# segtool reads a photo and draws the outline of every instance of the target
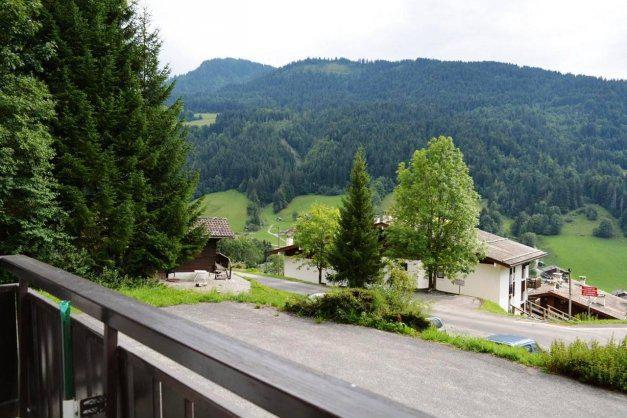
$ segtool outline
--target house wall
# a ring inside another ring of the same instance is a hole
[[[179,266],[171,270],[173,272],[193,272],[196,270],[205,270],[211,272],[215,271],[215,263],[218,239],[209,239],[206,245],[199,254],[196,255],[193,259],[185,261]]]
[[[284,276],[314,283],[318,283],[318,269],[311,266],[302,259],[301,258],[286,256],[284,259]],[[334,269],[323,269],[322,276],[322,282],[327,284],[326,277],[330,274],[334,273]]]
[[[464,286],[455,285],[452,281],[447,278],[438,278],[436,281],[436,289],[445,292],[471,296],[489,300],[498,304],[504,309],[508,310],[508,289],[509,269],[499,265],[487,264],[478,264],[474,272],[464,277]]]

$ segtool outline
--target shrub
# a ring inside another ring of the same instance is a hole
[[[597,219],[598,218],[598,214],[597,209],[591,206],[586,206],[584,210],[585,215],[588,220],[593,221]]]
[[[411,334],[430,326],[423,313],[424,309],[417,302],[404,300],[399,297],[398,292],[379,287],[367,289],[358,288],[336,289],[316,299],[307,299],[286,304],[285,310],[301,316],[313,317],[319,320],[331,320],[336,322],[354,324],[400,333]]]
[[[233,263],[244,263],[247,268],[255,267],[264,261],[267,247],[266,243],[246,235],[236,236],[234,239],[224,239],[219,241],[218,246],[218,250],[230,258]]]
[[[588,343],[578,340],[568,346],[561,342],[554,342],[551,347],[546,366],[548,371],[572,377],[586,383],[613,388],[625,392],[627,391],[627,336],[619,344],[612,340],[604,346],[595,341]]]
[[[611,220],[605,218],[600,221],[598,225],[593,231],[593,235],[597,237],[604,238],[612,238],[614,235],[613,226]]]
[[[274,255],[269,256],[267,262],[263,266],[263,272],[269,274],[280,276],[284,276],[284,259],[282,255],[276,254],[272,254]]]

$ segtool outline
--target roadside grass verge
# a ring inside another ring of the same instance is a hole
[[[491,313],[499,315],[509,315],[509,313],[496,303],[492,301],[484,299],[481,299],[481,301],[480,310]]]
[[[567,345],[560,341],[553,343],[548,353],[544,367],[550,372],[567,376],[574,378],[582,382],[615,389],[627,393],[627,336],[619,344],[612,340],[606,345],[602,345],[595,341],[588,343],[577,340],[571,344]]]
[[[452,335],[434,328],[428,328],[420,333],[419,337],[424,340],[437,342],[452,346],[467,351],[482,353],[488,353],[498,357],[514,361],[528,366],[537,367],[543,367],[546,362],[546,353],[530,353],[522,347],[513,347],[496,343],[480,338],[461,335]]]
[[[192,290],[182,289],[178,289],[161,284],[151,285],[146,285],[135,287],[122,287],[118,289],[120,293],[156,307],[162,307],[182,304],[211,303],[230,301],[268,306],[272,306],[279,309],[283,309],[287,302],[300,299],[300,296],[292,293],[270,288],[261,284],[251,279],[251,290],[247,293],[238,294],[228,293],[220,293],[215,290],[207,292],[200,292]]]

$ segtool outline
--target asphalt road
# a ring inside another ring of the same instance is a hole
[[[477,298],[434,292],[429,294],[425,293],[417,293],[417,298],[430,303],[431,314],[439,317],[444,321],[446,332],[484,337],[495,334],[510,334],[519,335],[534,339],[541,347],[548,348],[555,339],[570,342],[580,339],[588,341],[596,340],[604,343],[613,338],[617,341],[622,340],[627,334],[627,325],[601,326],[566,326],[518,317],[493,314],[478,310],[479,303]],[[314,284],[297,282],[246,273],[236,273],[240,275],[253,279],[269,287],[301,294],[310,294],[328,291],[328,287]]]
[[[259,275],[250,273],[240,272],[235,272],[232,274],[236,274],[242,277],[253,279],[263,285],[280,290],[282,290],[304,295],[308,295],[316,293],[326,292],[328,288],[322,285],[299,282]]]
[[[441,318],[445,324],[446,332],[472,335],[482,337],[494,334],[510,334],[519,335],[534,339],[541,347],[548,348],[555,339],[570,342],[578,339],[589,341],[596,340],[604,343],[612,338],[616,341],[622,340],[627,334],[627,325],[598,326],[582,325],[572,326],[562,325],[514,316],[498,315],[478,310],[479,304],[478,299],[470,297],[438,293],[427,296],[419,294],[418,299],[430,299],[432,303],[431,308],[432,314]]]
[[[627,417],[627,396],[582,384],[570,379],[545,373],[488,355],[467,352],[409,337],[362,327],[329,323],[317,324],[313,321],[279,312],[270,308],[255,309],[253,305],[232,303],[171,306],[165,309],[195,322],[302,364],[320,372],[332,375],[410,406],[437,416],[492,416]]]

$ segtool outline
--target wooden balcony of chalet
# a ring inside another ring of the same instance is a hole
[[[91,398],[92,412],[84,404],[78,416],[119,417],[214,417],[252,415],[237,402],[228,402],[214,390],[207,390],[202,380],[219,386],[233,397],[253,404],[270,414],[281,416],[410,417],[424,414],[335,378],[317,373],[303,366],[161,310],[129,298],[65,271],[24,256],[0,256],[0,265],[14,276],[17,283],[0,286],[0,417],[63,417],[62,402],[66,388],[71,387],[71,395],[79,403]],[[60,313],[57,305],[37,291],[42,290],[60,299],[69,301],[80,313],[72,316],[70,323],[73,371],[69,379],[64,374]]]

